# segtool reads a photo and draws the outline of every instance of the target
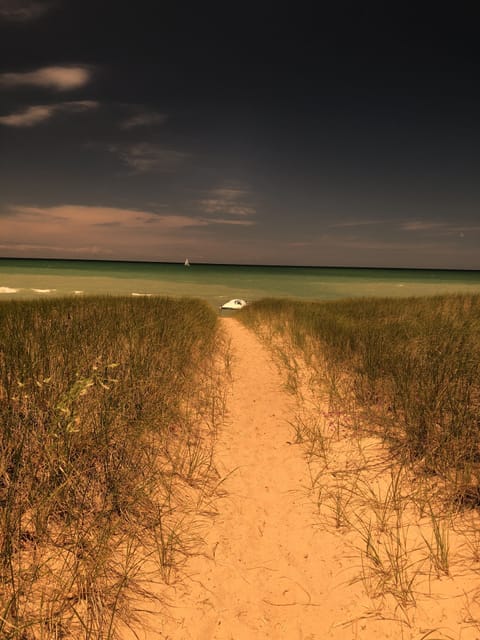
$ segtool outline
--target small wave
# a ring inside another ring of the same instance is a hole
[[[149,297],[153,295],[150,293],[142,293],[132,292],[131,295],[137,297]]]
[[[0,293],[16,293],[20,290],[19,289],[2,286],[0,288]]]
[[[50,293],[56,291],[56,289],[38,289],[34,288],[31,290],[37,293]]]

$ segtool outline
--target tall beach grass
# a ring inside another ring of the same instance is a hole
[[[215,312],[200,300],[182,299],[100,297],[0,303],[0,637],[13,640],[115,637],[120,622],[130,624],[134,613],[129,605],[129,595],[145,592],[144,567],[158,571],[164,581],[174,580],[176,567],[187,553],[195,535],[196,516],[216,479],[212,463],[212,444],[223,407],[218,376],[222,349]]]
[[[455,295],[426,298],[394,299],[361,299],[313,303],[268,299],[255,302],[241,312],[240,318],[247,325],[287,341],[291,348],[300,350],[317,373],[317,383],[328,391],[330,402],[344,412],[347,407],[351,423],[359,423],[378,432],[406,458],[427,473],[435,474],[449,481],[454,499],[473,506],[480,504],[480,295]]]

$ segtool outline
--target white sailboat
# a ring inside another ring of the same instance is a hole
[[[190,267],[190,264],[188,258],[185,261],[184,266],[186,267]]]

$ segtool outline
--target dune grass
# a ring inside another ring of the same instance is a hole
[[[252,304],[241,312],[240,318],[248,325],[287,339],[293,349],[300,349],[307,360],[317,371],[319,384],[327,385],[331,403],[342,410],[349,409],[351,423],[361,423],[379,433],[410,461],[420,465],[424,471],[449,479],[454,487],[455,499],[475,507],[480,501],[480,295],[455,295],[426,298],[396,299],[357,299],[320,303],[312,303],[267,299]]]
[[[413,629],[426,604],[436,608],[442,601],[443,579],[448,575],[453,597],[463,601],[468,615],[461,628],[480,630],[478,591],[468,587],[470,579],[477,584],[480,492],[480,296],[460,295],[405,299],[362,299],[315,303],[268,299],[253,303],[239,313],[238,318],[255,331],[270,345],[284,374],[286,388],[295,396],[297,410],[291,421],[297,444],[301,443],[307,458],[313,498],[318,508],[319,526],[340,536],[350,550],[350,562],[359,569],[352,582],[361,582],[372,604],[367,615],[398,624],[399,637],[404,627]],[[433,628],[428,627],[427,636],[437,637]],[[418,637],[426,637],[423,622]]]
[[[194,299],[144,299],[98,297],[28,302],[15,301],[0,304],[0,637],[13,640],[115,637],[120,622],[129,624],[134,613],[129,606],[129,595],[144,591],[143,568],[159,570],[165,581],[174,580],[176,568],[196,537],[196,517],[216,480],[212,462],[212,444],[223,407],[218,377],[222,348],[215,312],[206,304]]]

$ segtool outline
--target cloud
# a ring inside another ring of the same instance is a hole
[[[7,116],[0,116],[0,123],[6,126],[23,127],[32,126],[52,117],[55,111],[55,107],[39,105],[29,107],[23,111],[17,112]]]
[[[406,231],[417,232],[426,232],[430,231],[435,232],[435,236],[455,236],[468,232],[475,233],[480,231],[480,225],[476,224],[461,224],[461,222],[457,221],[453,224],[449,222],[435,221],[418,221],[407,221],[402,223],[401,228]]]
[[[174,171],[185,159],[189,157],[189,154],[170,149],[149,143],[139,143],[125,146],[112,145],[109,149],[112,153],[116,153],[124,164],[133,170],[133,173],[168,172]]]
[[[79,255],[86,256],[94,256],[100,254],[113,256],[113,252],[106,248],[101,249],[96,245],[90,245],[74,247],[70,247],[35,243],[12,242],[8,244],[0,244],[0,250],[12,255],[24,253],[28,255],[38,255],[38,252],[45,254],[45,252],[52,255],[61,254]]]
[[[203,227],[215,224],[228,224],[249,225],[253,222],[246,220],[228,220],[214,219],[177,214],[159,214],[149,211],[89,205],[72,205],[66,204],[49,207],[12,206],[2,218],[2,225],[10,220],[16,223],[34,224],[40,222],[44,225],[63,225],[73,227],[78,229],[87,227],[91,229],[106,228],[113,229],[118,228],[135,230],[145,230],[151,233],[160,230],[164,231],[182,229],[188,227]]]
[[[198,231],[203,230],[201,242],[203,248],[212,242],[216,243],[214,230],[220,225],[248,224],[252,222],[211,219],[173,213],[156,213],[151,211],[89,205],[64,204],[50,207],[28,206],[12,206],[1,215],[2,246],[10,247],[8,254],[47,255],[74,255],[87,257],[93,254],[106,257],[110,256],[154,259],[164,255],[161,251],[174,248],[182,254],[186,251],[191,254],[192,249],[198,249]]]
[[[401,224],[401,229],[408,231],[422,231],[437,230],[445,227],[447,225],[443,222],[413,221],[407,221]]]
[[[34,71],[15,73],[4,73],[0,75],[0,86],[9,87],[26,86],[30,86],[54,89],[58,91],[66,91],[79,88],[84,86],[90,82],[92,75],[92,69],[82,66],[51,66],[38,69]]]
[[[211,190],[211,193],[216,195],[218,197],[228,201],[236,201],[244,197],[249,194],[249,190],[245,188],[241,187],[233,187],[229,186],[229,187],[216,188]]]
[[[256,210],[250,201],[250,191],[244,188],[230,187],[220,188],[212,189],[207,193],[207,197],[198,200],[197,204],[203,212],[209,215],[213,215],[220,214],[235,217],[246,217],[256,215]],[[234,220],[229,223],[235,224]]]
[[[3,20],[20,23],[25,22],[32,21],[39,18],[52,8],[52,3],[42,2],[32,2],[17,0],[3,0],[0,9],[0,20]]]
[[[471,224],[463,225],[458,223],[452,224],[451,222],[436,220],[402,220],[361,219],[335,223],[328,225],[328,229],[344,229],[368,226],[381,225],[389,228],[413,233],[417,233],[420,237],[425,234],[439,238],[441,237],[454,236],[467,232],[476,232],[480,230],[480,226]]]
[[[11,207],[9,216],[2,220],[14,219],[18,222],[33,223],[37,222],[46,225],[69,225],[70,227],[91,229],[99,227],[121,227],[125,229],[144,229],[149,228],[149,232],[154,227],[164,229],[176,229],[191,226],[202,226],[209,223],[203,220],[183,215],[159,215],[148,211],[86,205],[70,205],[66,204],[52,207],[40,207],[18,206]]]
[[[167,114],[159,112],[143,112],[131,116],[127,118],[120,124],[121,128],[127,130],[138,127],[145,126],[160,125],[165,123],[168,118]]]
[[[6,116],[0,116],[0,125],[15,127],[30,127],[50,119],[56,114],[60,112],[68,112],[77,113],[97,108],[99,104],[97,101],[85,100],[83,101],[77,101],[65,102],[49,105],[42,105],[30,106],[25,109]]]
[[[350,220],[339,222],[329,225],[329,228],[348,228],[373,225],[384,224],[386,220],[376,219],[360,219],[356,220]]]
[[[221,213],[227,213],[232,215],[245,216],[253,215],[257,212],[254,207],[242,204],[238,204],[218,199],[205,199],[199,201],[203,211],[210,214]]]
[[[288,241],[287,246],[297,248],[309,247],[314,245],[314,243],[310,241],[311,242],[304,242],[296,241],[294,242],[289,242]]]
[[[238,219],[231,219],[209,218],[203,218],[209,225],[230,225],[247,226],[251,226],[256,224],[256,222],[252,220]]]

